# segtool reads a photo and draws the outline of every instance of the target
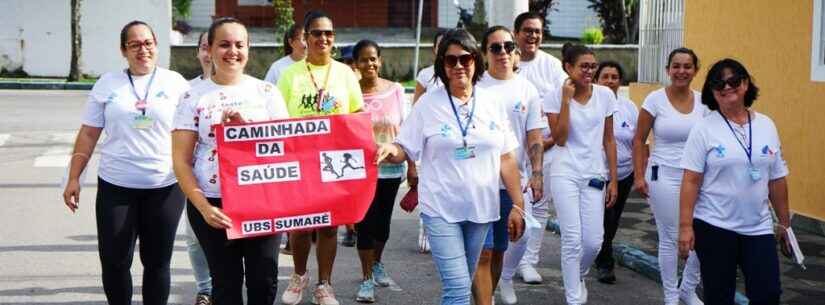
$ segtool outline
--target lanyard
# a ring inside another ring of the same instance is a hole
[[[740,146],[745,152],[748,158],[749,165],[753,168],[752,159],[752,127],[750,113],[748,113],[748,128],[749,132],[748,139],[748,146],[746,147],[742,141],[738,138],[735,131],[732,127],[728,120],[721,111],[717,112],[720,114],[726,123],[733,135],[735,139],[736,139]]]
[[[151,86],[156,74],[157,68],[155,68],[152,73],[150,77],[149,81],[146,87],[146,91],[142,99],[137,92],[130,70],[128,68],[126,71],[131,87],[133,95],[135,96],[137,100],[135,104],[136,109],[142,112],[142,115],[146,116],[145,115],[147,103],[147,99],[150,92]]]
[[[466,125],[462,125],[462,123],[457,110],[453,102],[452,96],[448,90],[447,92],[448,98],[453,112],[457,121],[457,123],[462,134],[463,147],[466,148],[467,144],[466,137],[470,126],[473,119],[476,105],[475,97],[475,90],[473,90],[473,93],[469,102],[472,102],[471,110],[467,120]]]
[[[330,72],[331,71],[332,63],[330,63],[326,73],[323,87],[319,88],[319,87],[310,68],[309,64],[307,62],[306,67],[311,80],[314,87],[317,91],[316,100],[317,110],[320,111],[321,109],[321,103],[323,102],[325,90],[328,84]]]

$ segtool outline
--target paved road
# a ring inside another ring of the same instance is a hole
[[[73,216],[62,204],[58,183],[64,172],[74,134],[79,124],[86,92],[38,91],[0,91],[0,188],[3,200],[0,222],[4,226],[0,231],[0,304],[93,304],[106,304],[101,285],[95,230],[93,200],[96,185],[94,170],[90,171],[81,198],[81,209]],[[388,270],[398,286],[378,290],[378,304],[438,304],[440,285],[430,257],[415,251],[417,224],[416,216],[397,209],[393,219],[392,235],[385,256]],[[658,284],[620,267],[618,271],[619,283],[614,286],[605,286],[588,277],[591,304],[660,304],[661,294]],[[515,284],[522,304],[564,304],[559,259],[559,238],[549,233],[544,241],[543,258],[539,270],[546,280],[542,285]],[[194,285],[181,227],[175,246],[172,267],[172,287],[171,304],[192,304]],[[353,304],[360,271],[354,248],[339,247],[333,282],[341,304]],[[281,255],[280,260],[280,290],[286,286],[285,280],[292,271],[291,257]],[[140,283],[141,269],[137,254],[134,266],[135,300],[140,300]],[[92,160],[94,168],[98,162],[96,155]]]

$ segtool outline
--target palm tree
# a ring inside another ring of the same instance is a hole
[[[69,74],[67,80],[70,81],[78,81],[81,77],[80,66],[82,39],[80,24],[82,0],[71,0],[71,21],[70,19],[71,27],[71,50],[72,48]]]

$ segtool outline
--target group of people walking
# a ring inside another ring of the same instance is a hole
[[[673,50],[665,68],[671,84],[648,95],[639,111],[633,102],[617,94],[625,73],[618,63],[598,60],[594,51],[584,45],[565,44],[561,61],[540,49],[545,19],[531,12],[518,15],[512,28],[491,26],[478,40],[462,28],[439,32],[434,44],[435,63],[419,74],[411,113],[404,111],[404,88],[381,77],[381,46],[367,39],[354,45],[352,67],[332,58],[335,35],[332,19],[321,12],[311,12],[284,35],[285,57],[273,64],[264,81],[244,74],[251,42],[246,27],[235,18],[218,18],[200,38],[198,55],[204,74],[188,82],[175,72],[156,66],[157,40],[149,24],[134,20],[122,28],[120,48],[129,68],[103,75],[92,89],[72,156],[64,201],[73,212],[79,208],[80,178],[102,133],[97,196],[95,204],[103,285],[109,305],[132,303],[131,263],[137,238],[143,270],[143,304],[167,304],[169,293],[172,246],[180,217],[186,211],[189,253],[198,286],[197,304],[242,304],[245,283],[247,304],[301,304],[305,290],[311,288],[312,304],[340,305],[333,289],[332,273],[337,250],[337,227],[291,232],[288,237],[295,269],[277,301],[279,235],[228,240],[225,231],[232,223],[222,208],[215,128],[218,124],[361,112],[371,113],[379,169],[375,197],[363,220],[355,225],[362,276],[355,301],[376,302],[376,288],[393,283],[381,258],[389,237],[394,201],[403,179],[418,192],[421,223],[420,249],[430,252],[442,286],[441,304],[492,304],[497,286],[504,304],[518,303],[513,284],[516,274],[532,285],[544,281],[536,269],[551,202],[561,230],[561,263],[566,303],[587,304],[588,292],[584,279],[592,266],[600,283],[616,283],[611,246],[631,189],[646,197],[654,213],[659,237],[659,257],[665,304],[702,304],[695,287],[704,282],[704,304],[733,304],[738,266],[743,272],[750,304],[778,304],[781,292],[776,244],[785,245],[785,230],[789,225],[787,173],[776,128],[768,116],[749,109],[759,95],[753,78],[741,63],[727,58],[712,65],[701,93],[689,87],[700,68],[698,56],[688,48]],[[317,279],[313,282],[306,266],[315,234]],[[680,285],[677,272],[679,257],[687,258]],[[770,205],[776,213],[776,231]]]

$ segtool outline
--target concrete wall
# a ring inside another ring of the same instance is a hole
[[[382,46],[382,55],[384,59],[381,74],[385,78],[397,80],[407,80],[412,79],[412,69],[414,50],[413,46],[407,45],[398,45],[396,46]],[[614,60],[622,64],[627,72],[629,81],[635,81],[636,77],[638,51],[636,46],[618,46],[605,45],[601,46],[594,46],[594,50],[598,59],[603,60]],[[281,47],[276,45],[254,45],[250,50],[249,60],[246,70],[248,74],[262,79],[271,64],[281,56]],[[190,45],[186,46],[172,46],[171,51],[172,56],[171,69],[177,71],[188,78],[193,78],[201,73],[199,64],[195,58],[196,46]],[[430,44],[423,45],[420,54],[420,69],[432,64],[433,60]],[[555,56],[560,57],[560,45],[548,45],[542,48]]]
[[[822,163],[822,157],[825,153],[825,137],[818,133],[817,127],[825,116],[825,110],[822,106],[822,98],[825,94],[825,83],[810,81],[813,1],[796,1],[784,2],[780,5],[770,1],[750,1],[743,5],[744,1],[685,1],[685,45],[695,50],[700,57],[701,67],[699,74],[692,84],[695,89],[700,90],[706,76],[707,69],[718,60],[728,57],[737,59],[746,66],[760,88],[760,95],[752,108],[771,117],[777,125],[782,142],[783,154],[790,168],[789,184],[791,209],[798,214],[825,221],[825,206],[821,202],[821,192],[825,187],[825,174]],[[631,95],[638,102],[649,92],[660,86],[650,84],[632,84]]]
[[[5,70],[14,70],[18,67],[28,74],[34,76],[63,77],[68,74],[71,53],[70,34],[70,18],[69,1],[39,0],[7,0],[0,2],[0,17],[3,23],[0,29],[0,63]],[[83,2],[81,24],[83,44],[81,67],[83,74],[99,75],[105,72],[124,68],[126,64],[119,49],[119,32],[123,25],[135,19],[143,20],[152,26],[157,34],[159,53],[158,65],[169,66],[169,39],[171,28],[171,0],[149,0],[141,1],[119,0],[87,0]]]
[[[211,25],[212,21],[212,16],[215,15],[215,0],[193,0],[191,4],[191,16],[188,22],[192,27],[207,28]]]

